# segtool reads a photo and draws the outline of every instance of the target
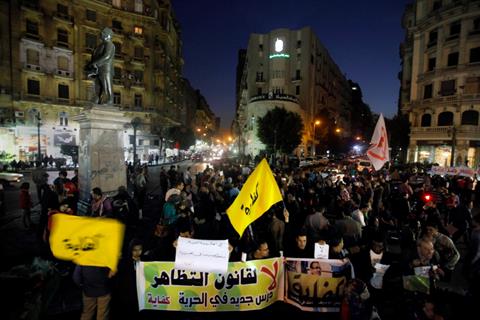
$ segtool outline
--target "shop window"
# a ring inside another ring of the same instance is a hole
[[[438,126],[449,126],[453,125],[453,116],[454,116],[452,112],[443,112],[439,114],[438,119]]]
[[[421,127],[430,127],[431,125],[431,120],[432,118],[430,114],[424,114],[423,116],[422,114],[421,123]]]
[[[469,110],[462,113],[461,124],[464,125],[473,125],[477,126],[478,124],[479,115],[478,111],[473,110]]]

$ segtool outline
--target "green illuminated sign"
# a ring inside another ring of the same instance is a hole
[[[289,58],[290,56],[289,54],[283,53],[277,53],[276,54],[272,54],[268,57],[271,59],[276,58]]]

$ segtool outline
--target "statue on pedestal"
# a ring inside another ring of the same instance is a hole
[[[88,77],[94,79],[95,83],[95,98],[93,102],[97,104],[113,104],[113,95],[112,86],[114,69],[113,68],[113,62],[115,54],[115,47],[112,41],[113,31],[109,28],[104,28],[101,33],[102,43],[97,46],[94,50],[90,62],[84,67]]]

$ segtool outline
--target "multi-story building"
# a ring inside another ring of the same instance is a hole
[[[346,137],[350,135],[350,88],[346,79],[325,48],[310,28],[306,27],[299,30],[277,29],[265,34],[251,34],[246,54],[239,53],[239,63],[241,75],[237,77],[237,86],[239,91],[237,95],[238,104],[233,127],[239,142],[240,153],[256,155],[265,147],[259,140],[257,136],[257,120],[276,106],[281,107],[300,115],[303,121],[304,127],[302,142],[297,151],[298,154],[307,154],[314,151],[314,145],[319,142],[315,139],[316,121],[319,117],[325,121],[319,125],[335,127],[338,134]]]
[[[98,43],[101,30],[109,26],[114,32],[113,39],[116,49],[114,63],[114,77],[113,84],[114,104],[120,108],[119,116],[127,119],[140,118],[137,134],[137,140],[139,159],[145,159],[148,153],[159,152],[160,139],[168,127],[182,124],[179,110],[181,103],[182,45],[180,37],[180,28],[173,15],[170,0],[78,0],[74,1],[60,0],[14,0],[0,2],[1,31],[0,62],[0,149],[17,155],[17,160],[34,160],[38,152],[37,133],[39,123],[41,153],[58,157],[63,144],[76,145],[78,138],[79,125],[71,119],[89,105],[93,95],[93,81],[87,78],[83,70]],[[133,129],[125,127],[125,158],[132,160]]]
[[[409,116],[411,127],[408,161],[437,163],[443,166],[460,165],[477,166],[480,161],[480,131],[479,122],[480,100],[480,0],[417,0],[407,7],[403,19],[403,26],[407,33],[401,48],[402,64],[400,102],[401,111]]]

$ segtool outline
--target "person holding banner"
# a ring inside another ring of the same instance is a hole
[[[83,320],[89,320],[94,319],[96,314],[96,319],[109,319],[111,295],[110,283],[110,279],[113,275],[113,273],[109,268],[105,267],[85,266],[77,265],[74,272],[73,277],[74,282],[82,289],[82,297],[83,307],[80,319]]]

